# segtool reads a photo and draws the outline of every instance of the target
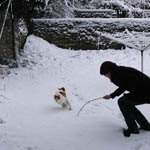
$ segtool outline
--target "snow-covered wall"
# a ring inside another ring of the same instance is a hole
[[[74,9],[74,14],[76,18],[117,18],[117,14],[116,14],[115,10],[109,9]]]
[[[122,32],[126,30],[127,29],[130,31],[142,32],[144,31],[146,32],[150,32],[150,20],[148,19],[133,19],[129,18],[119,19],[81,19],[77,18],[79,19],[33,19],[33,22],[31,30],[30,28],[30,33],[38,36],[60,47],[65,48],[78,49],[76,50],[83,49],[108,49],[106,48],[120,49],[124,47],[123,45],[117,43],[112,41],[109,39],[102,37],[100,37],[98,33],[107,33],[114,34],[118,32]]]

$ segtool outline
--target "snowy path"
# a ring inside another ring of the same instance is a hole
[[[1,79],[0,90],[0,118],[4,120],[4,123],[0,124],[0,150],[57,150],[61,149],[66,150],[142,150],[149,150],[150,144],[150,132],[141,132],[140,135],[133,135],[129,138],[124,138],[121,132],[121,128],[126,127],[117,105],[117,99],[108,101],[101,100],[91,103],[85,107],[78,118],[76,115],[82,105],[87,101],[94,98],[102,96],[113,91],[116,87],[103,77],[99,75],[99,65],[106,60],[111,60],[116,62],[121,65],[125,64],[133,67],[140,68],[140,53],[132,50],[120,51],[72,51],[60,49],[54,46],[49,44],[41,39],[34,36],[30,36],[27,41],[25,48],[26,53],[28,53],[29,67],[13,70],[11,75],[5,79]],[[72,111],[64,110],[54,102],[53,95],[56,89],[61,86],[65,87],[73,109]],[[148,51],[145,54],[145,72],[150,74],[150,70],[148,64],[150,55]],[[149,104],[144,106],[140,106],[140,108],[150,120]]]

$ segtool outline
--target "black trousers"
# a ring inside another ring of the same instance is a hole
[[[146,103],[146,99],[145,101],[142,97],[140,97],[130,94],[129,93],[126,97],[125,95],[120,98],[119,97],[118,104],[120,109],[124,117],[126,123],[129,129],[133,130],[138,128],[137,122],[141,127],[143,127],[150,126],[149,122],[147,120],[144,116],[135,106],[138,105],[144,104]]]

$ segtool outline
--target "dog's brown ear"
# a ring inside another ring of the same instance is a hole
[[[54,95],[54,98],[56,101],[60,99],[60,96],[58,95]]]
[[[59,90],[63,90],[65,93],[65,88],[63,86],[62,88],[58,88]]]

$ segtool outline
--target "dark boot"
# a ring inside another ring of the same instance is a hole
[[[139,134],[139,130],[137,129],[132,130],[134,129],[130,130],[131,129],[123,129],[123,135],[126,137],[130,137],[131,134]]]
[[[148,126],[142,126],[138,129],[141,130],[150,131],[150,125]]]

